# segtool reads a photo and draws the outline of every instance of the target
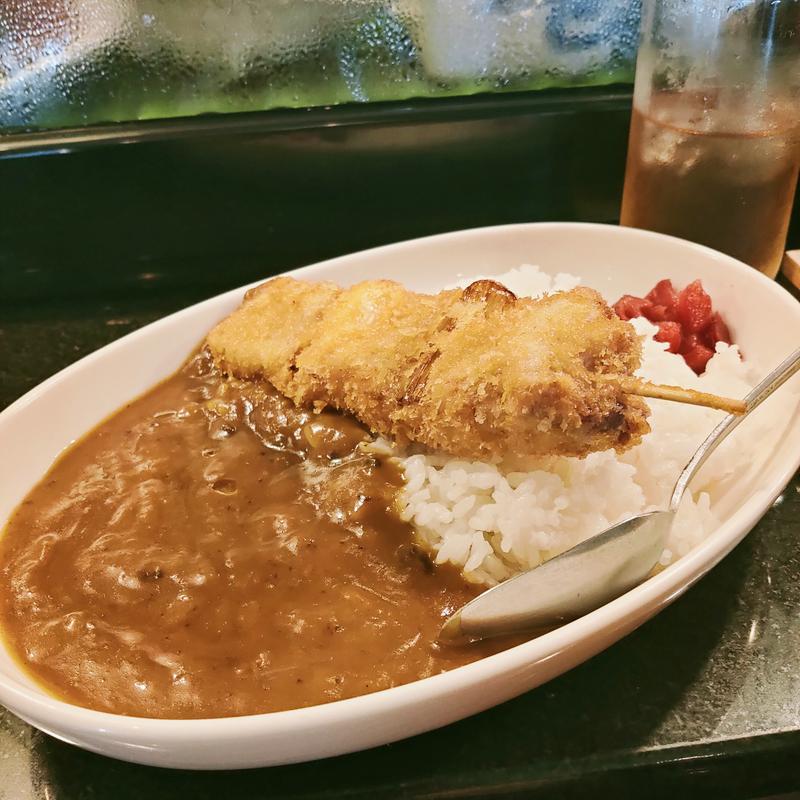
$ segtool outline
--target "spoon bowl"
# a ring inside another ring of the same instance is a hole
[[[675,512],[668,509],[631,517],[535,568],[490,589],[465,605],[449,618],[441,629],[440,640],[480,639],[515,631],[547,628],[570,621],[608,602],[639,583],[649,575],[662,553]]]

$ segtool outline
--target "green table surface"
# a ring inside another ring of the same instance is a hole
[[[236,772],[198,773],[164,770],[127,764],[82,751],[38,732],[0,708],[0,796],[1,800],[104,798],[211,798],[556,797],[675,797],[773,797],[800,789],[800,551],[795,540],[800,532],[800,478],[798,474],[751,534],[718,567],[665,611],[613,647],[559,678],[508,703],[438,731],[364,752],[302,765]],[[113,301],[7,307],[0,311],[0,408],[5,406],[46,377],[94,349],[200,297],[185,293]]]

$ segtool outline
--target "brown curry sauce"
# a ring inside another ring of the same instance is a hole
[[[15,511],[0,541],[0,626],[10,649],[38,682],[58,697],[89,708],[130,715],[166,718],[196,718],[241,715],[301,707],[359,695],[405,683],[467,663],[509,646],[508,641],[442,649],[435,640],[444,617],[478,593],[455,570],[434,565],[413,545],[413,531],[393,510],[402,477],[393,462],[361,451],[367,432],[349,417],[326,412],[316,415],[299,409],[267,385],[228,381],[213,371],[207,358],[199,354],[175,375],[125,407],[67,450]]]

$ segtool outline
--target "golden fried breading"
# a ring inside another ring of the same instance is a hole
[[[311,337],[315,336],[324,310],[341,291],[334,283],[321,282],[313,284],[292,279],[278,277],[248,291],[240,308],[216,327],[209,336],[209,343],[213,337],[216,344],[212,348],[222,360],[226,360],[227,347],[231,350],[230,364],[232,373],[244,377],[264,376],[283,393],[292,378],[291,369],[295,354],[308,345]]]
[[[350,412],[375,432],[405,444],[412,442],[461,457],[488,458],[552,454],[581,456],[611,447],[621,451],[637,443],[649,429],[646,420],[648,409],[644,401],[623,391],[618,380],[631,375],[640,363],[640,343],[631,325],[618,319],[596,291],[582,287],[536,300],[518,297],[498,283],[482,279],[466,288],[430,295],[416,294],[389,280],[366,281],[348,289],[278,277],[249,292],[241,307],[211,331],[206,344],[220,369],[241,378],[265,378],[301,406],[330,407]]]

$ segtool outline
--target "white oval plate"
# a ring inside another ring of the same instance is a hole
[[[331,756],[383,744],[442,726],[512,698],[557,676],[617,641],[672,601],[711,568],[743,538],[787,484],[800,463],[800,427],[795,400],[788,406],[779,407],[773,397],[760,413],[774,415],[781,442],[762,458],[757,481],[744,475],[718,506],[724,520],[717,530],[687,556],[617,600],[580,619],[539,638],[483,660],[434,677],[370,695],[304,709],[235,718],[184,721],[132,718],[89,710],[62,702],[42,691],[0,647],[0,703],[44,732],[89,750],[138,763],[189,769],[226,769],[274,765]],[[434,291],[464,275],[499,273],[528,262],[550,272],[571,272],[612,299],[623,293],[643,294],[664,276],[682,285],[700,276],[718,306],[726,315],[746,357],[768,372],[800,342],[800,306],[787,292],[752,269],[717,252],[673,238],[637,230],[590,224],[544,223],[479,229],[425,238],[347,256],[295,271],[295,275],[345,284],[374,277],[394,278],[417,290]],[[85,358],[40,385],[0,414],[0,520],[5,520],[62,450],[109,414],[177,369],[213,324],[239,305],[243,288],[198,304],[139,330]]]

